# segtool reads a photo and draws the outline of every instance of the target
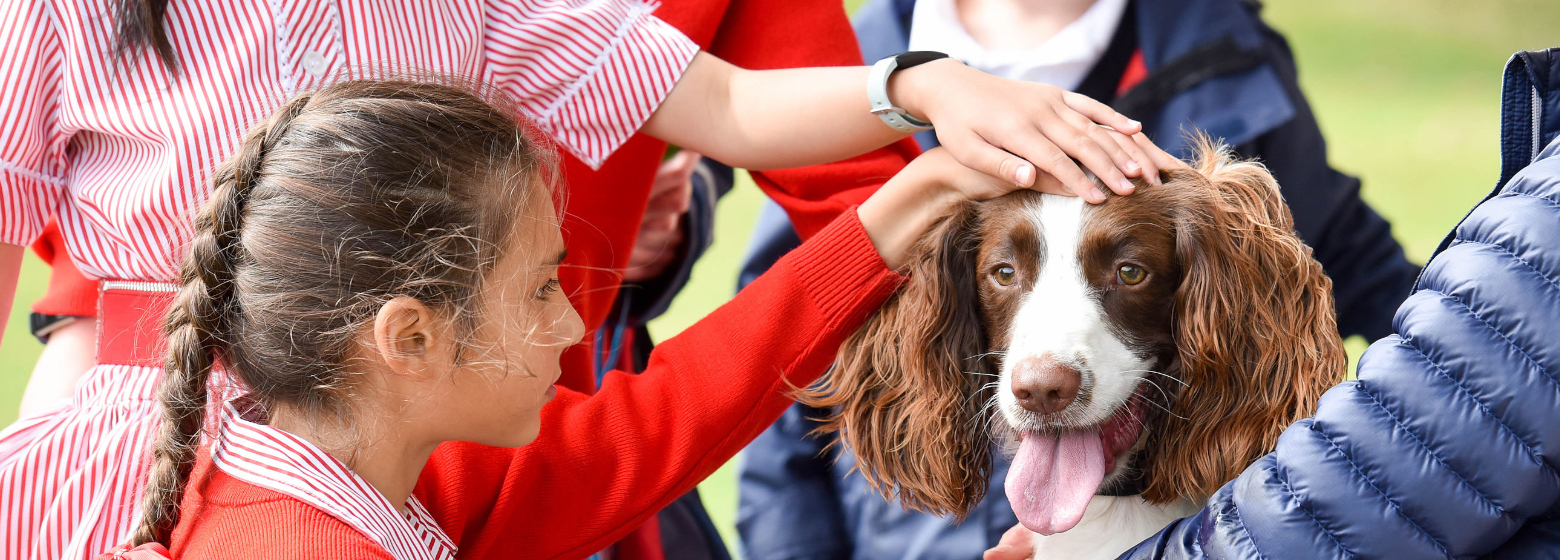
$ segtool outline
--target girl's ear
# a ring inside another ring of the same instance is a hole
[[[832,411],[818,431],[836,432],[857,457],[857,468],[876,491],[908,508],[937,514],[963,516],[985,495],[992,462],[986,402],[992,394],[980,373],[995,373],[986,357],[986,339],[981,319],[975,269],[978,246],[978,207],[972,202],[932,227],[911,252],[909,282],[843,344],[834,370],[802,395],[801,401]]]
[[[431,308],[415,298],[402,296],[394,298],[382,305],[375,318],[372,328],[374,350],[392,371],[405,375],[419,375],[430,370],[430,366],[440,365],[447,367],[448,363],[438,364],[433,363],[443,359],[448,352],[442,346],[450,340],[446,333],[442,331],[445,327]]]
[[[1146,499],[1161,503],[1184,496],[1206,498],[1261,456],[1273,450],[1280,433],[1293,422],[1312,414],[1320,395],[1345,377],[1347,360],[1337,329],[1330,282],[1309,248],[1294,234],[1292,217],[1271,174],[1258,163],[1233,161],[1226,150],[1203,138],[1196,172],[1174,171],[1164,188],[1184,189],[1181,207],[1177,209],[1176,253],[1185,273],[1175,299],[1176,364],[1171,370],[1183,383],[1156,425],[1164,427],[1151,433],[1144,454]]]

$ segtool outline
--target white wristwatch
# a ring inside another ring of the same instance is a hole
[[[933,129],[933,124],[916,118],[890,101],[887,91],[887,82],[891,74],[898,69],[904,69],[947,57],[944,53],[929,51],[910,51],[886,57],[874,64],[869,72],[867,90],[872,114],[877,115],[884,123],[898,131],[909,132]]]

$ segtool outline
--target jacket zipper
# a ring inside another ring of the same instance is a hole
[[[1541,148],[1540,143],[1541,133],[1540,129],[1541,123],[1541,112],[1542,108],[1541,99],[1537,87],[1535,86],[1530,89],[1531,101],[1531,116],[1532,120],[1530,136],[1531,140],[1530,157],[1529,164],[1536,160]]]

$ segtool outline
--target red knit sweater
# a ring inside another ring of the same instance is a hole
[[[565,390],[543,410],[541,434],[532,445],[512,450],[459,442],[441,445],[425,468],[414,493],[458,546],[460,558],[584,558],[618,539],[714,471],[779,416],[788,405],[790,388],[811,383],[829,366],[840,343],[897,287],[902,277],[885,268],[852,210],[841,216],[727,304],[681,334],[657,347],[643,375],[610,372],[596,396]],[[170,548],[175,558],[265,558],[388,559],[384,549],[343,523],[293,498],[246,484],[224,474],[203,455],[194,469]]]

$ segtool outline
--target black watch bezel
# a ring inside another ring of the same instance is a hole
[[[908,69],[909,68],[945,58],[950,58],[947,54],[934,51],[905,51],[892,56],[896,61],[896,70]]]

